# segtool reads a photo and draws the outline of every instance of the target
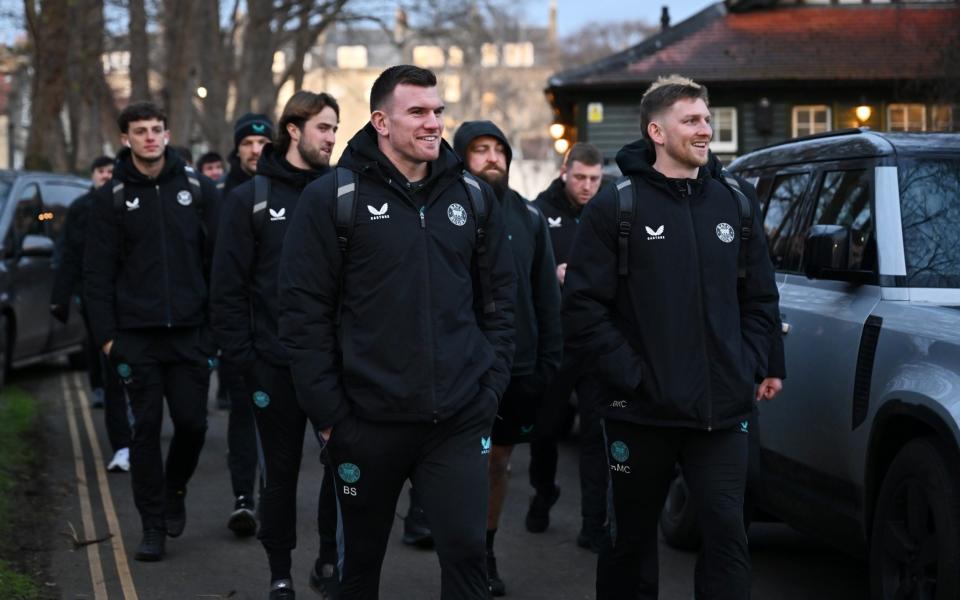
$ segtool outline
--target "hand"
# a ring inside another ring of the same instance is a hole
[[[328,427],[328,428],[320,430],[320,435],[324,443],[328,442],[332,434],[332,427]]]
[[[102,346],[102,350],[105,355],[109,356],[111,350],[113,345],[113,340],[109,340]]]
[[[61,323],[65,323],[68,321],[69,313],[69,305],[61,304],[50,304],[50,311],[51,315]]]
[[[763,380],[757,388],[756,397],[756,401],[768,400],[766,401],[772,400],[783,388],[782,379],[778,378],[768,377]]]
[[[562,286],[564,285],[565,276],[567,267],[567,263],[562,263],[556,266],[556,273],[559,284]]]

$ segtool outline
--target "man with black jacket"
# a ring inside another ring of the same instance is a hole
[[[206,431],[206,400],[210,368],[215,364],[214,349],[207,333],[207,283],[217,224],[217,192],[212,182],[184,165],[182,159],[169,149],[165,114],[150,102],[129,104],[118,117],[122,143],[128,147],[119,153],[112,181],[99,189],[90,215],[84,264],[84,297],[95,340],[125,384],[134,418],[130,460],[134,498],[145,534],[135,553],[136,560],[155,561],[164,557],[166,535],[177,538],[184,530],[186,486],[198,462]],[[165,396],[175,428],[164,468],[160,439]]]
[[[299,91],[287,102],[280,120],[277,144],[264,146],[253,179],[235,188],[223,205],[222,232],[215,254],[211,296],[213,327],[225,359],[238,366],[247,381],[244,401],[253,408],[263,455],[264,486],[260,498],[260,539],[267,553],[271,573],[270,600],[294,598],[291,576],[291,553],[296,544],[296,494],[307,416],[297,402],[286,351],[279,343],[277,281],[283,240],[304,187],[328,171],[338,126],[339,106],[329,94]],[[336,511],[332,471],[325,467],[319,509],[321,554],[311,574],[311,585],[331,594],[336,580]],[[248,516],[255,528],[252,511]]]
[[[93,334],[82,300],[82,275],[88,216],[96,195],[96,190],[111,179],[113,172],[114,158],[102,155],[94,160],[91,166],[92,187],[88,193],[76,199],[69,207],[66,220],[57,249],[58,260],[51,300],[51,314],[63,323],[67,322],[71,305],[76,297],[88,336],[86,349],[89,377],[94,396],[93,407],[103,406],[106,428],[113,455],[107,467],[110,472],[127,472],[130,468],[129,458],[130,432],[127,404],[119,378],[109,365],[101,350],[93,340]]]
[[[234,128],[234,138],[235,146],[228,158],[229,170],[224,180],[222,194],[225,199],[235,187],[251,179],[256,172],[256,168],[264,146],[269,144],[274,132],[272,122],[266,115],[255,113],[246,113],[235,121]]]
[[[559,368],[562,351],[562,335],[560,327],[560,290],[555,273],[556,267],[546,221],[540,211],[508,186],[512,150],[503,132],[491,121],[469,121],[462,124],[454,138],[454,149],[464,160],[469,172],[489,183],[498,200],[511,249],[517,278],[517,293],[515,301],[515,348],[510,383],[503,396],[492,430],[492,449],[489,455],[490,498],[487,520],[487,568],[492,596],[505,596],[505,585],[498,572],[494,551],[494,541],[506,495],[509,460],[515,444],[531,442],[537,434],[535,428],[543,392]]]
[[[377,599],[380,571],[400,491],[408,477],[420,492],[440,559],[443,600],[479,600],[488,598],[484,545],[488,489],[487,460],[491,445],[489,430],[509,380],[513,343],[513,308],[515,277],[499,205],[488,185],[464,174],[462,162],[443,140],[443,107],[432,71],[402,64],[385,70],[372,85],[370,122],[350,140],[337,169],[306,187],[285,240],[280,269],[280,337],[289,354],[298,400],[320,431],[337,474],[337,495],[342,527],[340,600]]]
[[[708,147],[712,134],[706,88],[688,79],[674,76],[656,81],[644,95],[640,111],[644,138],[621,149],[616,160],[628,178],[603,190],[585,208],[566,274],[563,314],[568,343],[583,355],[594,357],[593,368],[605,389],[604,425],[611,481],[610,544],[601,551],[597,578],[597,599],[658,598],[657,521],[678,461],[698,509],[703,541],[695,575],[695,596],[700,600],[749,598],[750,566],[743,517],[749,418],[754,403],[754,383],[766,373],[771,338],[777,319],[777,289],[761,228],[750,230],[736,190],[708,174]],[[759,208],[751,186],[741,185],[750,197],[750,221],[759,223]],[[631,193],[632,202],[620,202],[621,190]]]

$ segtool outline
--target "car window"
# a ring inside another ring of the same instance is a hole
[[[46,232],[53,240],[58,240],[66,220],[68,208],[73,201],[86,192],[88,188],[73,184],[59,183],[45,183],[43,190],[44,207]]]
[[[791,173],[778,175],[774,178],[764,216],[764,227],[774,268],[789,271],[799,269],[802,252],[804,232],[799,231],[802,214],[802,201],[811,177],[810,173]]]
[[[919,287],[960,287],[960,158],[933,158],[929,159],[902,160],[898,170],[902,220],[908,285]]]
[[[13,223],[5,241],[5,251],[7,256],[14,256],[19,249],[23,239],[27,235],[44,234],[43,223],[40,219],[42,208],[42,204],[39,187],[35,184],[30,184],[18,194],[14,211]]]
[[[871,177],[867,170],[826,171],[819,191],[813,223],[827,225],[839,225],[851,229],[851,251],[849,268],[855,270],[875,270],[877,258],[871,206]]]

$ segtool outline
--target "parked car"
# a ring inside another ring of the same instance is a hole
[[[90,188],[89,181],[73,176],[21,171],[0,171],[0,230],[3,242],[3,259],[0,263],[0,384],[10,368],[17,368],[63,354],[81,357],[85,336],[84,324],[78,310],[72,310],[67,324],[61,324],[50,315],[50,301],[55,272],[54,258],[55,244],[64,226],[69,205]]]
[[[806,533],[869,560],[871,598],[960,598],[960,134],[882,133],[856,128],[794,140],[743,155],[729,169],[756,184],[763,212],[761,217],[778,279],[788,375],[783,392],[773,402],[761,403],[755,420],[748,504]],[[691,504],[686,502],[686,487],[679,481],[673,485],[660,523],[667,542],[690,546]]]

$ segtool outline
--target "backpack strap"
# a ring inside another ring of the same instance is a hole
[[[753,211],[752,204],[742,190],[738,180],[725,168],[721,170],[722,180],[732,192],[738,204],[740,223],[740,241],[738,253],[738,279],[746,279],[747,250],[748,244],[753,234]]]
[[[356,217],[355,207],[358,194],[358,179],[356,173],[344,167],[336,167],[334,173],[334,185],[336,190],[335,221],[338,245],[341,253],[341,267],[338,276],[338,297],[335,320],[338,327],[341,319],[343,301],[345,260],[350,238],[352,234]]]
[[[254,175],[254,202],[251,215],[253,228],[254,236],[257,241],[261,239],[265,224],[268,211],[270,194],[270,179],[262,175]]]
[[[113,186],[112,190],[113,198],[113,206],[114,212],[118,219],[118,220],[122,219],[124,204],[124,182],[117,180],[112,180]]]
[[[192,166],[188,165],[184,165],[183,170],[188,182],[189,190],[193,199],[193,205],[198,215],[202,232],[205,239],[208,235],[207,225],[204,216],[205,204],[206,200],[203,195],[198,175]]]
[[[487,251],[485,226],[487,222],[487,214],[485,198],[479,183],[473,175],[463,170],[461,177],[466,189],[476,223],[475,235],[476,239],[476,251],[478,275],[480,287],[483,314],[487,315],[496,312],[496,306],[493,296],[490,257]]]
[[[629,273],[629,241],[632,225],[633,216],[635,212],[636,192],[632,180],[628,175],[616,181],[616,186],[618,197],[617,210],[618,232],[618,275],[625,276]]]

